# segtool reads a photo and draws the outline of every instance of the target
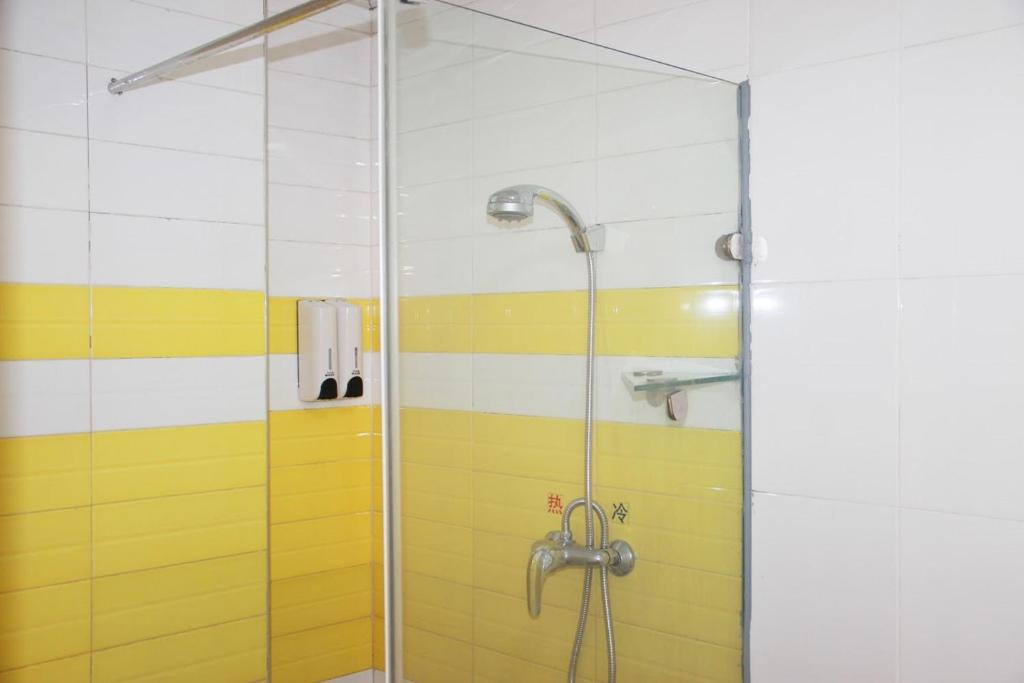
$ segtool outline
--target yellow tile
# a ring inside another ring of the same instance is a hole
[[[477,589],[474,593],[474,645],[554,669],[563,669],[567,667],[568,636],[574,632],[578,618],[578,603],[567,609],[545,604],[540,619],[534,620],[528,615],[522,594],[512,597]],[[588,630],[580,658],[579,675],[585,678],[593,678],[595,674],[596,638],[599,629],[593,627]],[[578,598],[581,573],[576,573],[576,593]]]
[[[85,579],[90,577],[90,520],[88,507],[0,517],[0,592],[29,588]]]
[[[447,352],[470,352],[472,348],[472,311],[471,296],[432,296],[430,297],[410,297],[401,299],[399,303],[399,348],[404,352],[442,351]]]
[[[466,469],[446,467],[435,467],[412,462],[402,464],[402,515],[406,516],[435,521],[456,525],[472,526],[472,473]]]
[[[0,683],[51,683],[58,681],[73,683],[88,681],[90,676],[91,658],[89,654],[83,654],[66,658],[4,672],[0,672]]]
[[[0,439],[0,515],[39,511],[89,505],[89,434],[70,434],[66,435],[8,438]]]
[[[268,330],[270,354],[297,354],[297,297],[270,297],[268,304],[269,326]],[[363,352],[379,351],[379,305],[377,299],[348,299],[348,302],[361,306],[363,319]]]
[[[742,471],[741,436],[739,432],[614,423],[597,423],[595,430],[595,456],[600,465],[596,470],[597,484],[613,483],[619,488],[708,500],[721,503],[739,503],[742,498]]]
[[[273,636],[279,636],[370,616],[373,584],[370,564],[352,567],[274,581],[271,586],[271,627]]]
[[[115,358],[261,355],[265,349],[264,309],[265,301],[262,292],[161,288],[97,287],[93,289],[93,354],[99,358]]]
[[[273,525],[270,530],[271,566],[271,578],[276,580],[359,565],[365,565],[371,563],[371,545],[370,512]]]
[[[372,645],[372,664],[374,669],[378,671],[385,671],[387,667],[385,648],[385,620],[381,617],[375,617],[373,620]]]
[[[94,499],[96,503],[104,503],[264,485],[266,477],[266,434],[264,421],[166,428],[99,432],[93,434]]]
[[[442,578],[472,586],[472,557],[473,553],[472,538],[472,529],[407,517],[402,520],[403,564],[407,570]]]
[[[89,585],[88,580],[66,584],[0,594],[0,670],[17,668],[88,652],[90,646],[89,613]]]
[[[89,291],[88,286],[23,284],[0,283],[0,360],[19,360],[87,358],[89,354]]]
[[[264,680],[266,675],[266,619],[260,617],[215,626],[166,637],[153,639],[95,652],[93,679],[95,683],[124,683],[144,680],[148,683],[183,683],[195,681],[216,681],[220,683],[244,683]]]
[[[93,640],[95,649],[103,649],[124,644],[263,615],[266,610],[266,555],[263,551],[249,554],[95,579],[93,586]]]
[[[372,664],[372,621],[367,618],[273,638],[271,642],[272,652],[272,676],[275,683],[314,683],[368,669]]]
[[[598,353],[616,355],[707,357],[734,358],[739,351],[738,289],[718,286],[600,291],[597,300]]]
[[[444,466],[468,468],[472,467],[472,424],[473,414],[469,412],[412,408],[402,408],[400,418],[402,461]]]
[[[521,683],[525,681],[532,683],[563,683],[566,679],[567,663],[558,668],[552,668],[480,647],[475,647],[473,656],[474,670],[474,683]],[[582,676],[577,678],[577,683],[594,683],[594,679]],[[624,679],[623,680],[649,681],[658,679]]]
[[[318,463],[285,467],[275,467],[271,473],[271,486],[270,519],[273,524],[369,511],[371,507],[371,465],[369,460]]]
[[[684,682],[696,679],[724,683],[738,683],[742,680],[741,655],[739,650],[662,633],[621,623],[616,629],[617,651],[621,659],[620,674],[624,680],[660,680]]]
[[[266,522],[265,487],[252,488],[101,505],[94,507],[94,559],[96,575],[100,576],[263,550],[266,544]]]
[[[426,630],[406,626],[404,630],[403,649],[402,654],[404,661],[406,677],[419,683],[473,683],[473,649],[471,643],[441,636]]]
[[[347,460],[361,460],[369,457],[371,445],[372,408],[367,405],[340,408],[281,411],[272,411],[269,416],[269,429],[271,445],[270,462],[272,468],[320,462]]]
[[[509,474],[582,485],[582,453],[584,433],[582,420],[477,413],[473,414],[473,462],[475,471]]]
[[[414,571],[405,571],[403,581],[403,620],[406,626],[413,627],[448,638],[466,642],[472,642],[473,634],[473,590],[472,586],[422,574]]]
[[[400,342],[402,351],[421,352],[565,354],[581,354],[585,351],[586,293],[581,291],[459,295],[439,297],[411,297],[402,300],[400,311]],[[596,304],[598,324],[597,351],[605,355],[735,357],[739,351],[738,295],[736,287],[710,286],[599,291]]]

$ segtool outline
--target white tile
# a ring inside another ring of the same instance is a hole
[[[556,4],[545,0],[477,0],[471,3],[472,9],[488,13],[497,17],[473,14],[476,41],[478,45],[503,49],[516,48],[538,41],[548,40],[551,32],[567,35],[573,35],[592,29],[594,25],[594,4],[592,0],[562,0]]]
[[[76,61],[84,61],[86,52],[85,29],[85,7],[83,2],[68,2],[64,0],[4,0],[0,7],[0,47]]]
[[[620,0],[595,0],[595,22],[598,27],[643,16],[679,8],[683,5],[703,0],[633,0],[627,3]]]
[[[89,280],[89,222],[87,212],[77,212],[0,206],[0,281],[65,284],[86,284]]]
[[[271,241],[269,245],[269,296],[278,296],[343,297],[366,298],[370,297],[370,247],[363,246]]]
[[[753,294],[752,349],[752,432],[757,456],[753,464],[754,490],[833,498],[861,502],[896,504],[898,493],[898,292],[896,281],[887,281],[755,286]]]
[[[274,32],[268,39],[268,60],[270,69],[355,84],[370,85],[372,66],[372,41],[365,33],[313,22],[299,22]]]
[[[245,357],[136,359],[97,360],[92,362],[93,398],[93,424],[96,431],[259,420],[266,419],[265,356]]]
[[[236,29],[238,25],[128,0],[87,0],[88,62],[94,66],[131,72],[155,63],[219,37]],[[185,78],[194,82],[262,94],[264,79],[263,45],[255,41],[225,53],[202,60],[173,74],[174,78]]]
[[[411,296],[461,294],[471,293],[473,284],[473,244],[471,238],[455,238],[449,239],[404,243],[399,246],[398,263],[399,292],[401,296]]]
[[[753,500],[753,574],[751,578],[754,600],[750,640],[752,679],[761,683],[828,681],[832,683],[894,683],[900,680],[898,657],[899,587],[897,514],[894,509],[757,493]]]
[[[374,33],[374,14],[362,3],[349,2],[336,7],[319,13],[310,17],[304,21],[322,23],[367,33]],[[267,0],[267,14],[276,14],[296,5],[301,4],[301,0]]]
[[[48,434],[88,432],[90,428],[89,360],[43,360],[39,361],[0,361],[0,437],[26,436]]]
[[[325,80],[271,70],[268,74],[268,125],[349,137],[365,139],[370,138],[371,89],[367,86]]]
[[[577,355],[505,354],[460,354],[402,353],[401,370],[401,405],[427,408],[469,410],[506,414],[576,419],[583,418],[585,369],[583,356]],[[644,395],[632,395],[622,382],[623,371],[645,368],[657,368],[669,371],[690,371],[696,369],[727,372],[735,371],[735,362],[727,359],[702,359],[602,356],[597,358],[595,380],[595,418],[599,420],[664,426],[739,431],[741,418],[738,381],[696,388],[689,392],[689,412],[684,422],[671,421],[667,416],[664,400],[652,406]]]
[[[829,2],[814,0],[750,0],[750,48],[751,72],[758,75],[879,52],[896,48],[899,43],[899,4],[897,0],[833,0]]]
[[[82,65],[51,58],[0,50],[0,79],[4,84],[5,96],[0,99],[0,126],[81,136],[86,135],[85,86],[85,70]]]
[[[755,268],[755,281],[797,281],[895,277],[897,270],[897,246],[899,211],[899,55],[890,53],[754,78],[752,82],[752,99],[757,102],[751,121],[751,199],[756,208],[753,230],[768,242],[768,258]]]
[[[270,127],[268,134],[269,177],[271,182],[329,189],[367,192],[371,190],[370,143],[364,140]]]
[[[96,212],[256,224],[264,221],[264,184],[263,163],[258,161],[96,141],[90,142],[90,181],[91,209]]]
[[[270,239],[347,244],[368,245],[372,243],[375,226],[373,215],[375,196],[369,193],[272,184],[268,186],[269,198],[269,213],[268,226]]]
[[[87,144],[84,139],[7,129],[0,130],[0,204],[83,210],[88,208],[88,157]]]
[[[901,516],[901,680],[905,683],[959,683],[965,681],[984,681],[988,683],[1016,683],[1024,670],[1024,655],[1018,646],[1024,636],[1024,616],[1019,608],[1024,594],[1024,525],[1018,522],[959,516],[906,510]]]
[[[598,283],[601,288],[669,287],[678,286],[718,284],[736,284],[739,278],[738,263],[719,258],[714,250],[715,243],[720,236],[737,230],[738,218],[734,212],[708,215],[623,223],[606,223],[606,246],[599,259]]]
[[[146,4],[171,10],[205,17],[235,24],[248,24],[256,22],[263,18],[262,0],[145,0]],[[229,32],[231,28],[225,28],[225,32]]]
[[[706,73],[725,68],[746,65],[748,53],[748,13],[746,0],[708,0],[704,2],[688,4],[666,11],[598,28],[595,35],[597,43],[647,58]]]
[[[605,156],[627,154],[667,147],[681,146],[738,138],[736,86],[712,80],[679,76],[649,84],[602,93],[598,98],[598,155]]]
[[[1012,217],[1020,211],[1016,199],[1020,192],[1020,161],[1024,153],[1024,138],[1017,133],[1024,113],[1024,26],[908,49],[903,52],[902,93],[902,194],[901,267],[904,276],[983,274],[1024,271],[1024,234]]]
[[[598,193],[599,203],[597,217],[598,222],[632,221],[736,211],[738,204],[738,150],[734,141],[676,148],[601,159],[598,164]]]
[[[596,260],[598,285],[600,289],[619,288],[665,287],[718,283],[735,284],[738,280],[738,269],[735,263],[722,260],[713,251],[718,236],[736,230],[736,214],[714,215],[605,225],[606,243]],[[489,232],[475,236],[473,252],[473,292],[507,292],[580,290],[586,287],[586,260],[574,251],[568,230],[563,226],[544,229],[503,229],[493,225]]]
[[[398,400],[403,407],[415,407],[457,410],[473,410],[473,355],[467,354],[401,353],[399,357],[399,372],[400,384]]]
[[[474,114],[478,117],[537,106],[590,95],[595,92],[597,83],[596,48],[589,44],[560,37],[552,39],[548,34],[544,41],[517,51],[501,51],[489,49],[489,44],[483,42],[484,48],[477,47],[472,76]]]
[[[407,21],[399,21],[396,39],[397,58],[396,73],[397,78],[405,78],[473,60],[473,15],[469,12],[458,10],[435,10],[432,6],[422,10],[418,7],[408,13],[411,18]]]
[[[1019,457],[1022,429],[1018,410],[1024,367],[1018,350],[1024,345],[1024,312],[1018,304],[1024,276],[905,280],[901,286],[903,352],[900,365],[901,451],[903,503],[912,507],[1024,519],[1024,505],[1017,483],[1024,474],[1024,466]]]
[[[474,226],[485,214],[485,204],[474,201],[473,182],[470,178],[424,185],[406,186],[398,190],[399,240],[405,242],[468,236],[474,232]]]
[[[396,173],[399,187],[471,177],[473,171],[473,126],[471,122],[464,122],[398,134],[396,149]]]
[[[125,72],[89,67],[89,130],[92,139],[135,144],[256,159],[262,159],[264,154],[264,102],[259,95],[197,85],[182,81],[167,81],[120,96],[109,94],[107,84],[111,78],[125,76]]]
[[[973,0],[968,3],[957,0],[901,0],[903,45],[907,45],[942,40],[963,35],[1002,28],[1024,22],[1024,5],[1017,0]]]
[[[366,670],[361,672],[355,673],[326,681],[323,683],[374,683],[375,678],[374,673],[381,674],[384,672],[375,672],[371,670]]]
[[[307,402],[300,400],[298,392],[297,354],[270,354],[269,359],[269,390],[270,410],[326,409],[353,406],[372,405],[374,395],[379,395],[379,374],[375,370],[379,360],[379,353],[364,353],[364,393],[362,397]]]
[[[434,70],[399,80],[396,85],[396,105],[397,129],[402,132],[459,122],[473,117],[473,63],[463,63],[448,67]]]
[[[594,98],[586,97],[478,119],[472,129],[474,171],[478,174],[493,174],[537,167],[561,165],[593,158],[595,153],[596,117]]]
[[[100,285],[112,285],[253,290],[263,291],[265,286],[265,237],[262,229],[255,226],[115,215],[94,214],[91,218],[91,251],[92,283]]]

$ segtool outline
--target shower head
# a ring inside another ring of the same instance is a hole
[[[550,206],[562,217],[570,231],[573,245],[576,251],[583,253],[596,252],[602,250],[604,243],[603,226],[596,225],[588,228],[579,214],[565,198],[552,190],[536,185],[523,184],[502,188],[490,196],[487,206],[487,214],[496,220],[500,227],[517,227],[509,224],[520,222],[533,216],[535,199],[539,199]]]

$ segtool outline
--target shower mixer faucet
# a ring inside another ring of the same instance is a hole
[[[567,505],[563,514],[561,530],[551,531],[541,540],[535,542],[532,547],[527,569],[527,598],[529,614],[533,618],[538,618],[541,611],[541,600],[544,583],[549,575],[567,566],[589,567],[608,571],[617,576],[624,576],[630,573],[635,565],[635,555],[631,546],[623,540],[608,541],[608,523],[606,514],[599,504],[593,502],[593,508],[601,522],[601,546],[594,549],[575,543],[570,527],[570,518],[574,508],[586,505],[583,498],[577,498]]]

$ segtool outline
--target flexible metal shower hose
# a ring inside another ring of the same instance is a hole
[[[594,549],[594,533],[593,514],[596,509],[602,523],[601,548],[608,548],[608,522],[604,511],[594,503],[592,494],[593,480],[592,466],[593,448],[593,408],[594,396],[596,271],[593,253],[588,251],[586,255],[588,279],[588,318],[586,364],[586,393],[584,423],[585,432],[584,437],[584,500],[586,548]],[[588,617],[592,587],[593,567],[586,567],[584,572],[582,600],[568,672],[568,683],[575,683],[579,655],[582,647]],[[600,575],[608,658],[608,683],[616,683],[616,656],[607,567],[601,566]]]

